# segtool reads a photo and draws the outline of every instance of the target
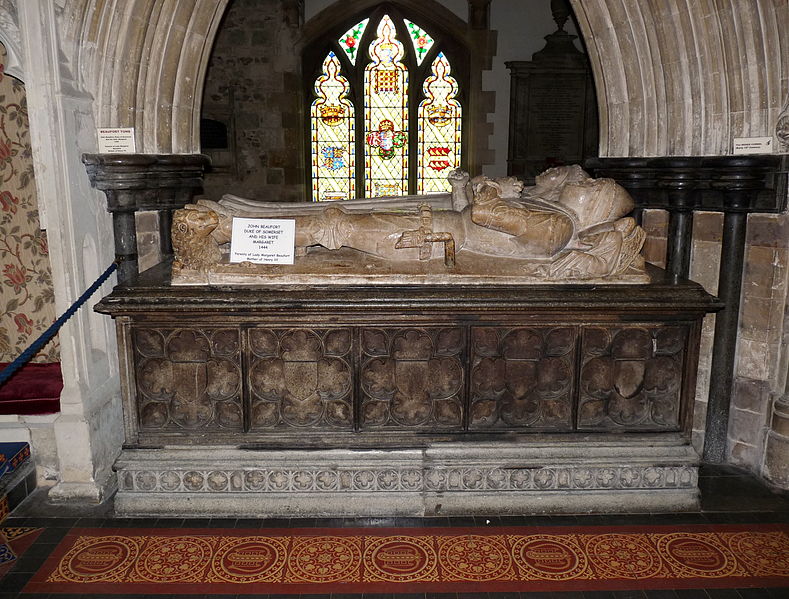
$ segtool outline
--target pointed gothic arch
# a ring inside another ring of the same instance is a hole
[[[174,3],[157,0],[110,0],[103,2],[88,0],[68,0],[65,18],[67,42],[75,45],[69,61],[74,72],[79,74],[79,85],[94,97],[94,113],[98,127],[135,127],[137,152],[186,154],[200,152],[199,126],[203,89],[209,56],[221,19],[230,0],[200,0]]]
[[[445,191],[446,175],[452,168],[469,168],[464,148],[475,126],[466,109],[470,104],[470,50],[464,39],[441,24],[440,19],[431,19],[426,23],[403,6],[392,2],[383,2],[323,25],[323,34],[306,43],[302,56],[305,105],[302,113],[309,116],[306,164],[311,165],[312,199],[339,199]],[[382,64],[381,47],[396,49],[390,64]],[[385,75],[392,80],[385,90],[379,88]],[[342,139],[336,137],[342,129]],[[345,139],[348,130],[352,138]]]
[[[789,17],[789,8],[770,2],[727,0],[711,15],[706,15],[704,6],[688,1],[678,3],[676,19],[664,13],[669,8],[619,0],[571,1],[593,66],[601,115],[601,156],[680,154],[727,154],[731,135],[747,135],[775,120],[785,98],[785,76],[789,53],[781,35],[782,25]],[[186,153],[199,150],[199,119],[202,88],[208,57],[229,0],[203,0],[172,5],[161,0],[66,0],[63,15],[65,45],[72,50],[68,59],[83,88],[94,96],[99,126],[136,126],[139,130],[138,151]],[[399,6],[418,16],[421,23],[439,24],[478,53],[492,55],[491,49],[482,47],[466,22],[434,0],[391,0],[390,4]],[[337,1],[304,24],[296,48],[305,48],[325,31],[327,23],[353,20],[353,16],[380,4],[380,0],[360,0],[353,2]],[[473,167],[488,161],[477,144],[469,165]],[[470,85],[473,90],[481,89],[481,82],[472,75]],[[133,65],[133,72],[120,68],[121,63]],[[744,112],[753,115],[753,122],[742,117]],[[489,133],[480,127],[480,136]]]

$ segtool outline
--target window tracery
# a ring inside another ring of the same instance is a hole
[[[310,156],[312,167],[312,199],[316,201],[450,191],[446,173],[461,166],[463,114],[460,83],[451,74],[450,53],[440,35],[392,11],[375,11],[338,36],[332,37],[315,82],[310,110]]]

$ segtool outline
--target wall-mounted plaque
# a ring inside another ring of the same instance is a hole
[[[561,23],[558,31],[546,37],[546,46],[534,54],[531,61],[513,61],[505,63],[511,73],[510,135],[508,153],[508,174],[518,176],[531,183],[536,175],[548,168],[565,164],[582,163],[587,158],[597,156],[598,134],[597,109],[591,70],[587,56],[576,48],[573,40],[577,37],[564,32]]]

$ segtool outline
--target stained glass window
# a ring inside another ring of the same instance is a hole
[[[318,200],[341,200],[355,197],[355,154],[354,150],[355,130],[354,107],[346,97],[349,90],[348,80],[342,75],[340,62],[334,52],[330,52],[323,63],[322,74],[315,83],[315,92],[318,97],[312,104],[311,111],[312,179],[313,199]]]
[[[410,34],[417,60],[417,64],[421,64],[425,56],[428,54],[434,43],[433,38],[417,25],[406,19],[403,20]]]
[[[404,45],[397,39],[394,24],[389,15],[384,15],[377,29],[377,37],[371,42],[369,52],[371,61],[365,68],[364,90],[365,104],[365,191],[367,197],[390,196],[408,194],[408,70],[401,61],[404,55]]]
[[[363,34],[369,21],[369,17],[362,21],[347,31],[344,35],[339,38],[338,42],[346,53],[352,65],[356,63],[356,53]]]
[[[417,183],[417,194],[449,191],[450,187],[446,177],[448,172],[460,166],[461,150],[461,105],[455,98],[458,92],[457,82],[450,74],[451,69],[448,59],[440,51],[431,66],[431,73],[424,82],[423,89],[424,98],[418,108],[418,151],[419,161]]]
[[[394,6],[387,15],[380,7],[348,29],[348,22],[315,44],[325,44],[305,52],[305,72],[319,67],[310,106],[310,152],[312,197],[315,201],[442,192],[450,190],[446,175],[461,164],[461,129],[463,116],[458,75],[451,76],[450,57],[454,68],[458,66],[452,53],[461,51],[430,25],[423,26],[404,18]],[[325,57],[320,65],[310,62]]]

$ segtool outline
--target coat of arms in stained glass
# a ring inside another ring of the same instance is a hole
[[[317,200],[331,200],[355,198],[355,162],[354,158],[355,118],[353,105],[347,98],[349,87],[348,81],[341,73],[340,61],[334,53],[330,52],[322,64],[322,72],[315,84],[316,99],[311,105],[311,142],[313,198]]]
[[[365,68],[365,129],[367,133],[365,141],[365,190],[368,197],[387,195],[400,195],[408,193],[408,69],[402,62],[405,50],[403,45],[398,39],[394,23],[388,15],[384,15],[378,25],[376,38],[370,43],[369,52],[371,61]]]
[[[424,98],[418,108],[418,144],[419,160],[417,182],[417,194],[450,191],[450,186],[447,180],[447,174],[451,169],[460,167],[461,149],[461,105],[456,99],[458,88],[457,82],[450,74],[451,68],[447,57],[440,52],[431,65],[431,73],[427,78],[423,86]]]

